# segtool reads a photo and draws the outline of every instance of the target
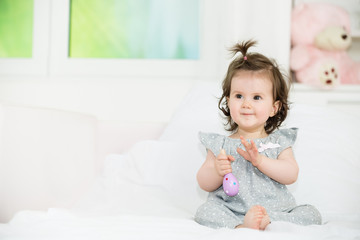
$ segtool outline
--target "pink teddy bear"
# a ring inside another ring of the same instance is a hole
[[[350,19],[348,14],[342,7],[324,3],[305,3],[296,6],[293,10],[292,15],[291,32],[292,46],[290,62],[290,68],[294,72],[298,82],[314,85],[325,88],[330,88],[340,83],[345,84],[360,84],[360,63],[353,61],[348,55],[346,51],[351,44],[350,27]]]

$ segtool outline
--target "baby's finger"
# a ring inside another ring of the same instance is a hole
[[[228,159],[228,155],[227,157],[226,153],[224,149],[221,149],[219,155],[218,154],[217,158],[223,160],[227,160]]]
[[[224,176],[227,174],[232,172],[232,170],[230,169],[226,169],[228,170],[221,170],[219,173],[219,175]]]
[[[243,144],[245,148],[245,149],[247,152],[251,151],[251,145],[246,141],[244,141]]]
[[[219,161],[228,160],[228,157],[225,155],[219,154],[217,157],[217,158]]]
[[[249,160],[249,153],[248,152],[243,150],[244,149],[238,148],[237,149],[237,153],[238,151],[239,155],[241,155],[244,159]]]
[[[255,157],[259,154],[258,151],[257,147],[253,141],[251,143],[251,151],[250,149],[249,154],[253,157]]]
[[[248,148],[249,150],[251,145],[245,140],[243,136],[240,136],[241,142],[245,147],[247,151]]]
[[[231,162],[227,159],[218,159],[217,161],[219,165],[220,166],[231,166]]]
[[[232,170],[231,166],[221,166],[220,169],[222,171],[231,171]]]
[[[226,153],[224,149],[221,149],[220,152],[219,156],[220,155],[221,155],[224,156],[222,155],[226,156]]]
[[[242,149],[238,147],[236,150],[242,157],[244,154],[247,154],[245,153],[247,152]]]
[[[228,157],[228,160],[233,161],[236,159],[231,155],[226,156]]]
[[[251,144],[253,149],[257,151],[257,147],[253,140],[251,140]]]
[[[232,170],[231,165],[227,165],[228,164],[224,165],[221,165],[219,171],[220,169],[221,174],[225,174],[224,175],[228,173],[232,172]]]

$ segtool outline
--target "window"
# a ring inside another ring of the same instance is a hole
[[[199,0],[104,0],[71,0],[70,5],[70,28],[69,57],[74,58],[119,58],[142,59],[198,59],[199,55]]]
[[[9,57],[32,58],[32,46],[33,24],[33,1],[29,0],[28,1],[16,0],[0,0],[0,57],[4,58]]]
[[[0,0],[1,4],[18,2],[19,8],[27,8],[28,15],[21,16],[21,19],[26,17],[27,31],[32,28],[32,33],[26,33],[27,43],[13,43],[17,45],[22,45],[28,50],[21,50],[23,54],[7,53],[0,57],[0,74],[11,75],[24,74],[48,76],[91,76],[136,77],[171,77],[205,77],[213,75],[216,71],[219,54],[215,49],[218,43],[219,9],[221,3],[204,0],[63,0]],[[121,27],[115,29],[114,24]]]

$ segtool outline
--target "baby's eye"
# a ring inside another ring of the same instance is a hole
[[[261,98],[261,96],[256,95],[255,97],[254,95],[254,100],[260,100]]]
[[[243,98],[244,97],[240,94],[236,94],[235,97],[239,99]]]

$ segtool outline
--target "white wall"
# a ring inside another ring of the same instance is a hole
[[[48,107],[86,113],[97,116],[101,120],[106,120],[128,122],[161,122],[168,121],[171,116],[171,112],[167,110],[176,106],[192,83],[189,79],[148,79],[94,78],[84,78],[34,79],[33,78],[5,80],[1,81],[0,86],[0,96],[2,102],[22,104],[34,106]]]

